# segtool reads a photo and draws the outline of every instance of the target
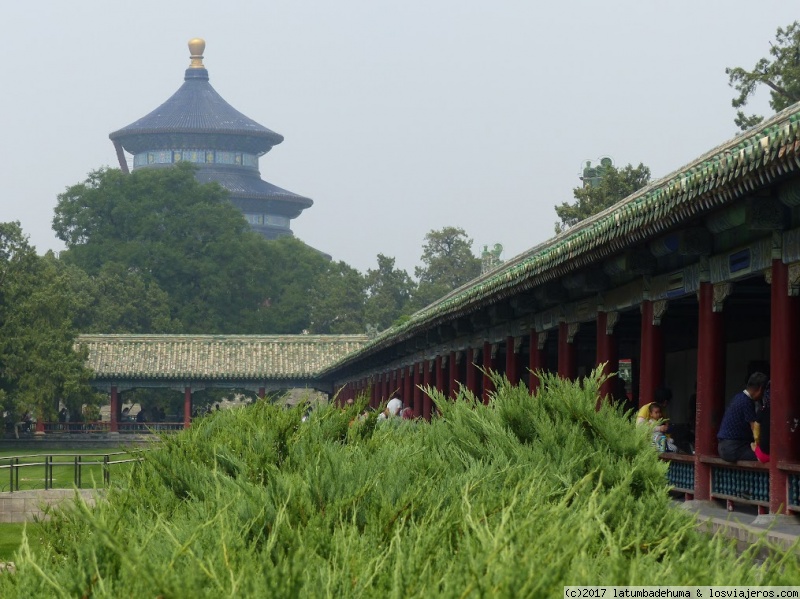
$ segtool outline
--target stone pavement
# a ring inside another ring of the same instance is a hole
[[[66,501],[71,502],[75,495],[76,491],[72,489],[52,489],[50,490],[32,490],[0,493],[0,522],[5,523],[31,521],[36,517],[41,518],[45,515],[44,506],[54,506]],[[88,505],[94,505],[98,491],[91,489],[82,489],[77,491]]]
[[[758,515],[755,508],[744,507],[732,512],[728,512],[725,506],[712,501],[700,501],[675,502],[678,507],[691,511],[697,515],[699,529],[712,533],[719,533],[738,541],[740,548],[744,548],[748,545],[756,542],[760,537],[765,536],[769,542],[779,547],[786,549],[793,547],[800,552],[800,546],[797,541],[800,537],[800,518],[792,515]]]

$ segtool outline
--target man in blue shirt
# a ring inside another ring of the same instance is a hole
[[[753,425],[756,420],[755,402],[759,401],[763,395],[768,379],[764,373],[756,372],[749,377],[745,390],[735,395],[730,402],[725,412],[718,434],[718,449],[720,457],[727,461],[755,461],[757,458],[751,446],[753,442]]]

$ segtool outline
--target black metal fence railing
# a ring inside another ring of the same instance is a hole
[[[44,454],[13,456],[0,458],[0,481],[9,481],[7,486],[0,482],[0,491],[20,491],[20,472],[24,472],[23,479],[25,490],[67,488],[83,488],[84,475],[88,470],[92,475],[92,488],[100,481],[104,487],[110,485],[112,468],[119,470],[125,464],[132,464],[140,462],[144,458],[140,456],[112,459],[117,456],[130,456],[125,451],[105,454]],[[72,467],[72,478],[63,473]],[[43,474],[43,478],[37,477]]]
[[[107,433],[111,431],[111,423],[107,421],[95,421],[91,422],[43,422],[43,429],[45,434],[78,434]],[[148,434],[158,432],[175,432],[184,429],[184,422],[137,422],[123,421],[118,423],[118,433],[123,434],[129,433],[142,434]]]
[[[120,433],[140,433],[167,432],[175,432],[185,429],[184,422],[146,422],[142,423],[136,422],[120,422],[118,425]]]

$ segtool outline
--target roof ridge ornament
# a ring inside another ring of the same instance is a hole
[[[204,39],[200,38],[194,38],[189,40],[188,45],[190,52],[190,59],[191,59],[189,68],[194,69],[204,69],[203,58],[204,58],[203,54],[206,44]]]

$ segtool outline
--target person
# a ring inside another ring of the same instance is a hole
[[[757,457],[751,446],[754,440],[753,431],[756,420],[756,414],[755,405],[763,396],[768,380],[766,374],[759,372],[754,372],[748,379],[745,389],[734,396],[726,409],[717,435],[718,441],[718,451],[721,458],[729,462],[744,461],[756,461]]]
[[[390,419],[397,416],[400,412],[403,407],[402,401],[398,398],[391,398],[388,403],[386,407],[383,412],[379,415],[378,420],[380,421]]]
[[[613,398],[614,403],[618,406],[621,407],[624,412],[629,413],[636,412],[636,407],[629,394],[627,388],[627,382],[622,378],[618,376],[616,378],[616,384],[614,385]]]
[[[312,411],[312,406],[310,401],[306,401],[305,403],[304,401],[304,411],[303,415],[301,419],[302,422],[306,422],[310,418]],[[218,408],[218,404],[217,403],[217,409],[220,409]]]
[[[146,416],[145,412],[141,407],[138,413],[137,412],[136,421],[138,423],[142,423],[146,422]]]
[[[32,419],[29,411],[26,411],[23,415],[21,421],[15,423],[15,435],[18,440],[20,429],[24,432],[30,432],[31,425]]]
[[[414,420],[413,410],[409,407],[404,407],[406,408],[403,408],[400,414],[403,420]]]
[[[649,416],[647,423],[653,427],[653,434],[652,438],[653,444],[661,453],[666,452],[676,452],[677,448],[674,443],[665,432],[662,409],[658,403],[652,402],[649,406]]]
[[[640,424],[646,422],[650,419],[650,406],[654,403],[658,404],[661,408],[662,416],[663,420],[668,420],[667,413],[667,409],[672,397],[672,393],[670,389],[663,387],[658,387],[654,393],[654,402],[647,403],[640,408],[637,414],[636,424]],[[668,422],[664,422],[658,427],[657,431],[666,433],[669,428]]]
[[[770,401],[771,397],[770,382],[768,381],[765,388],[762,400],[762,408],[757,412],[756,421],[757,426],[754,427],[754,433],[755,441],[751,446],[755,454],[758,461],[762,463],[767,463],[771,460],[769,455],[770,447]]]

